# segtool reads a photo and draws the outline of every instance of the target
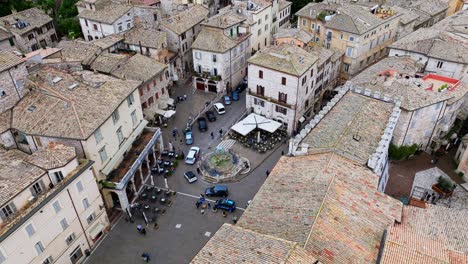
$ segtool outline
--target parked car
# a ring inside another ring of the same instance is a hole
[[[229,193],[228,191],[228,187],[223,185],[214,185],[216,186],[210,187],[205,189],[205,194],[207,197],[211,197],[215,196],[216,197],[227,197]]]
[[[202,117],[201,117],[197,119],[198,125],[199,130],[202,132],[203,132],[207,131],[208,127],[207,128],[207,123],[206,118]]]
[[[189,183],[193,183],[193,182],[197,181],[197,177],[196,177],[195,173],[192,172],[192,171],[188,171],[184,173],[184,177]]]
[[[246,87],[248,83],[248,78],[246,77],[244,77],[241,82],[241,84],[245,85]]]
[[[241,83],[236,87],[235,91],[239,91],[237,92],[241,93],[247,88],[247,84],[245,83]]]
[[[215,105],[213,106],[216,111],[219,115],[225,114],[226,112],[224,105],[221,103],[215,103],[217,104],[213,104]]]
[[[195,163],[198,157],[200,150],[200,148],[195,146],[193,147],[191,147],[185,159],[185,163],[191,165]]]
[[[223,97],[224,103],[226,105],[230,105],[231,103],[231,98],[230,97],[226,95],[226,96]]]
[[[225,210],[229,212],[234,212],[236,208],[236,205],[234,201],[229,199],[219,199],[221,200],[217,200],[214,205],[214,209],[221,209]]]
[[[216,117],[213,111],[209,110],[205,112],[205,114],[207,118],[210,122],[212,122],[216,121]]]
[[[234,101],[238,101],[239,99],[239,92],[235,90],[236,91],[232,91],[231,96],[232,100]]]
[[[193,144],[193,133],[191,131],[187,131],[186,133],[185,131],[185,142],[188,146],[189,145]]]

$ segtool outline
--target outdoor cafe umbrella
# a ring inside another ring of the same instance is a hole
[[[259,122],[258,123],[257,119],[255,115],[253,116],[255,123],[243,123],[243,125],[255,125],[255,129],[257,129],[257,143],[259,143],[261,139],[261,133],[259,127],[260,124],[270,123],[270,120]]]

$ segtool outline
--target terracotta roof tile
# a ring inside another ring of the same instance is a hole
[[[465,222],[468,215],[468,210],[451,209],[441,206],[429,205],[426,209],[409,206],[404,207],[402,220],[401,224],[396,224],[388,228],[382,259],[382,264],[412,263],[416,264],[437,263],[468,263],[468,228]]]
[[[2,72],[11,68],[24,62],[24,59],[23,59],[9,51],[0,51],[0,72]]]
[[[309,144],[308,153],[326,150],[335,150],[363,164],[365,164],[377,148],[393,109],[393,104],[389,103],[352,92],[348,92],[322,119],[310,133],[305,137],[301,143]],[[362,138],[358,141],[353,138],[356,133]]]
[[[42,148],[35,152],[26,159],[26,161],[39,167],[46,170],[49,170],[64,166],[70,162],[70,161],[76,157],[76,152],[74,147],[72,147],[60,144],[49,144],[49,146],[45,148]]]
[[[313,263],[317,260],[313,256],[305,251],[295,243],[270,236],[261,234],[236,226],[228,224],[224,224],[208,242],[204,247],[195,257],[191,262],[194,264],[221,263],[226,264],[249,263],[249,264],[280,263],[290,264],[295,263],[300,264]]]
[[[200,5],[196,5],[186,10],[179,13],[161,22],[161,26],[170,30],[179,35],[185,32],[196,25],[200,23],[208,17],[209,10],[204,7]]]
[[[300,157],[286,158],[281,158],[241,218],[237,225],[244,228],[264,234],[296,242],[323,263],[351,263],[375,263],[384,229],[396,220],[400,221],[402,203],[377,191],[378,176],[366,168],[337,154],[331,152]]]
[[[32,89],[13,109],[13,118],[12,127],[28,134],[63,138],[84,140],[93,134],[95,130],[105,122],[119,105],[137,88],[140,82],[127,80],[120,80],[110,76],[84,71],[71,74],[47,67],[43,67],[29,76],[29,85]],[[52,85],[48,79],[53,79],[58,77],[63,79]],[[74,83],[78,86],[70,88]]]

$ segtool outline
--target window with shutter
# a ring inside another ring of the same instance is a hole
[[[286,103],[287,103],[287,94],[279,92],[278,98],[279,102]]]
[[[81,181],[78,181],[76,184],[76,185],[78,192],[82,192],[83,190],[84,189]]]
[[[39,181],[32,185],[32,187],[30,189],[33,196],[37,196],[38,195],[44,191],[45,191],[44,185],[41,179],[40,181]]]
[[[69,226],[67,221],[64,217],[60,222],[61,226],[62,226],[63,230],[67,230],[65,229]]]
[[[39,242],[35,244],[35,248],[38,254],[38,255],[42,253],[45,249],[42,243],[39,241]]]
[[[32,236],[35,234],[35,230],[31,223],[29,224],[25,227],[26,232],[30,238]]]
[[[64,178],[64,177],[61,171],[58,171],[53,173],[56,179],[57,184],[58,183],[61,182]]]

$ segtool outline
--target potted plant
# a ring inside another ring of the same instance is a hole
[[[454,188],[455,190],[456,185],[451,183],[449,180],[439,175],[438,180],[436,185],[435,183],[432,187],[433,190],[438,193],[446,197],[449,196],[451,196],[453,193]]]

